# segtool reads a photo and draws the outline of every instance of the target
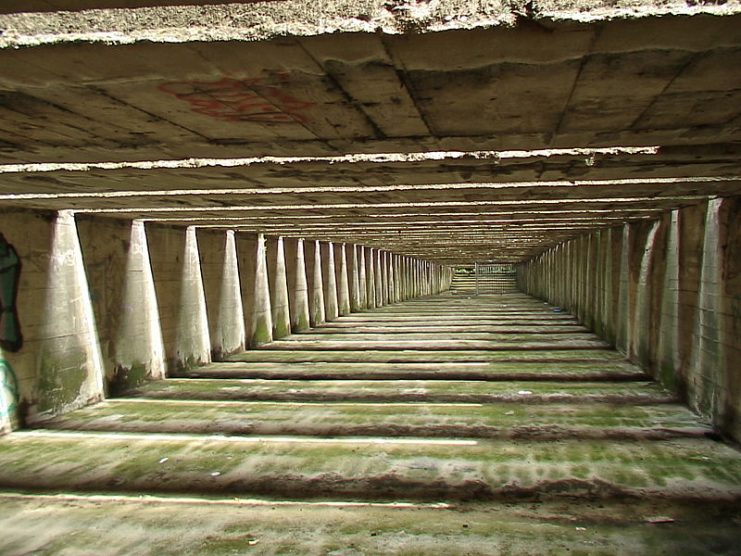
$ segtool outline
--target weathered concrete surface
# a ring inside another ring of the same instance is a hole
[[[68,212],[57,215],[22,212],[2,214],[2,232],[4,239],[16,252],[21,265],[16,306],[22,341],[15,351],[0,347],[0,379],[2,383],[0,402],[0,432],[21,424],[24,419],[36,419],[102,399],[104,391],[105,363],[98,339],[91,288],[86,276],[81,247],[73,217]],[[6,291],[2,291],[3,304],[12,296]]]
[[[548,497],[579,493],[584,488],[596,496],[656,494],[673,498],[735,497],[735,470],[741,459],[736,451],[706,439],[713,430],[659,389],[644,383],[645,376],[610,350],[586,350],[541,340],[537,331],[521,337],[516,345],[491,359],[485,340],[472,358],[465,325],[445,332],[447,339],[422,341],[435,354],[446,347],[447,360],[433,362],[425,350],[404,350],[418,334],[392,325],[386,334],[378,333],[371,352],[355,352],[352,334],[297,334],[224,362],[185,372],[185,376],[212,378],[163,381],[133,392],[139,396],[110,401],[45,422],[46,430],[12,435],[0,448],[7,475],[0,475],[0,484],[19,488],[40,480],[49,489],[58,481],[76,481],[77,488],[98,490],[115,475],[118,489],[217,492],[227,487],[245,492],[291,496],[370,496],[359,486],[378,483],[382,497],[505,497],[515,493]],[[467,299],[437,296],[380,308],[370,313],[337,318],[339,325],[344,320],[374,319],[380,328],[400,315],[435,321],[437,315],[488,313],[490,319],[528,316],[560,328],[551,307],[524,295],[506,295]],[[84,450],[85,442],[104,443],[107,448],[95,457],[95,476],[71,475],[53,463],[41,470],[19,467],[29,450],[48,444],[51,451]],[[149,482],[138,459],[169,457],[167,482]],[[695,461],[691,476],[672,465],[676,480],[657,475],[667,457]],[[218,453],[218,474],[204,484],[192,472]],[[118,442],[130,453],[124,468],[114,468]],[[368,450],[369,464],[359,467],[348,460]],[[716,476],[712,465],[705,470],[695,467],[719,462],[727,473]],[[434,461],[421,467],[399,463],[410,458]],[[654,444],[610,444],[633,439],[654,440]],[[570,463],[570,449],[578,449],[580,465]],[[386,363],[373,361],[377,353],[387,353]],[[634,462],[628,470],[622,462],[625,457]],[[231,438],[203,436],[216,433],[227,434]],[[515,442],[506,446],[497,444],[503,438]],[[158,442],[157,456],[152,453],[151,442]],[[708,487],[701,494],[695,480]],[[256,462],[271,459],[268,467]]]
[[[633,361],[652,372],[655,377],[688,401],[693,408],[710,418],[726,434],[738,440],[741,436],[740,420],[741,404],[738,357],[741,352],[739,324],[738,234],[739,197],[715,199],[701,206],[677,210],[657,221],[597,232],[558,246],[518,268],[522,288],[576,313],[582,322],[619,347]]]
[[[203,378],[172,379],[150,383],[144,388],[129,391],[129,397],[168,400],[233,400],[270,401],[352,401],[379,402],[391,400],[399,401],[481,403],[504,402],[537,403],[546,401],[575,403],[592,402],[647,404],[677,401],[674,396],[656,384],[634,380],[617,381],[618,373],[604,373],[602,382],[580,380],[567,381],[568,373],[558,373],[558,382],[550,382],[538,375],[532,376],[530,381],[480,381],[423,379],[411,380],[358,380],[351,375],[344,379],[326,380],[252,379]],[[518,394],[522,391],[531,391],[528,395]],[[303,379],[312,378],[304,373]]]
[[[709,195],[738,195],[738,72],[728,71],[739,64],[738,3],[686,5],[680,2],[623,2],[613,3],[454,1],[397,3],[361,1],[277,2],[249,5],[1,15],[0,60],[0,153],[6,163],[62,162],[58,169],[1,166],[0,204],[38,208],[106,210],[121,217],[174,218],[181,224],[243,226],[242,231],[359,244],[444,262],[469,262],[473,259],[522,260],[588,229],[656,215],[655,211],[703,201]],[[127,162],[121,167],[68,165],[86,161]]]
[[[709,507],[678,503],[667,509],[664,501],[636,501],[569,504],[561,502],[513,505],[465,504],[401,504],[381,505],[328,502],[313,504],[270,500],[139,498],[119,496],[44,496],[8,494],[0,497],[0,525],[5,533],[0,541],[0,551],[49,555],[64,551],[92,551],[115,555],[230,554],[248,552],[271,554],[323,555],[351,550],[361,554],[447,554],[456,555],[501,553],[522,554],[538,553],[545,547],[554,552],[628,556],[683,553],[712,556],[736,553],[739,515],[738,509],[724,505]]]
[[[415,527],[404,527],[403,550],[464,552],[506,541],[510,551],[522,531],[528,531],[529,546],[542,548],[545,516],[559,547],[579,548],[564,531],[591,535],[592,544],[610,538],[609,553],[651,553],[662,527],[669,527],[692,548],[732,552],[737,512],[724,509],[741,500],[741,456],[737,449],[714,440],[714,430],[612,349],[527,349],[544,343],[537,337],[574,335],[574,317],[523,295],[485,296],[469,299],[447,295],[427,297],[335,319],[321,326],[323,333],[303,333],[186,373],[187,378],[161,380],[130,391],[125,398],[111,400],[47,421],[44,429],[14,432],[0,441],[0,507],[22,512],[44,503],[43,517],[56,515],[60,521],[42,538],[74,548],[67,529],[96,514],[87,503],[94,500],[101,512],[116,500],[118,513],[139,508],[136,523],[151,533],[146,550],[168,537],[156,533],[158,512],[168,512],[172,503],[185,510],[208,506],[213,517],[199,523],[201,552],[237,549],[245,538],[221,540],[232,517],[262,508],[261,518],[250,522],[249,547],[292,534],[310,524],[321,528],[326,547],[349,541],[359,550],[398,552],[404,512],[414,511]],[[463,338],[487,327],[497,330],[526,324],[531,328],[515,349],[471,351]],[[404,338],[442,334],[459,350],[403,350]],[[349,342],[372,326],[379,349],[362,351],[329,349]],[[1,541],[0,546],[33,546],[34,519]],[[282,552],[308,552],[300,546],[309,535],[280,545]],[[61,490],[74,512],[66,513],[48,493]],[[363,524],[350,512],[338,524],[336,510],[356,507]],[[718,519],[703,530],[706,517],[721,509]],[[171,498],[176,495],[209,497],[194,501]],[[114,534],[110,546],[130,546]],[[384,549],[373,549],[378,535],[385,539]],[[356,528],[369,543],[354,542]],[[631,498],[631,514],[622,505],[626,496]],[[415,331],[409,324],[415,318],[424,325]],[[301,510],[301,519],[288,518],[293,509]],[[12,525],[15,518],[1,517],[0,523]],[[268,497],[245,502],[238,497]],[[328,349],[312,349],[323,341]],[[129,495],[145,496],[129,503]],[[171,533],[179,526],[168,520]]]

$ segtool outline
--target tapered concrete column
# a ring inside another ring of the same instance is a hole
[[[273,329],[267,259],[266,244],[265,237],[259,233],[257,240],[257,245],[255,271],[253,316],[249,333],[249,342],[251,346],[256,346],[273,341],[272,331]]]
[[[346,248],[346,244],[342,243],[336,251],[336,258],[339,258],[339,265],[335,265],[338,269],[338,307],[339,315],[345,316],[350,314],[351,310],[350,287],[348,277],[348,265]]]
[[[323,288],[325,308],[325,320],[330,321],[334,320],[339,316],[338,299],[338,289],[334,249],[334,245],[332,242],[320,243],[323,274]]]
[[[389,263],[388,265],[389,257],[389,253],[386,251],[381,252],[382,290],[382,294],[384,306],[390,304],[389,291],[390,286]]]
[[[380,250],[375,250],[375,269],[374,267],[375,275],[375,292],[376,306],[381,307],[385,305],[385,299],[383,291],[384,285],[383,273],[382,254]]]
[[[687,385],[692,407],[703,414],[709,416],[723,412],[722,407],[728,403],[726,399],[730,392],[720,388],[723,384],[724,352],[727,347],[723,342],[724,338],[723,305],[724,299],[722,270],[723,260],[722,246],[724,242],[720,211],[724,199],[717,198],[708,200],[704,223],[702,255],[696,317],[694,331],[694,343],[690,366],[690,379]],[[734,401],[734,405],[740,405],[737,396]],[[734,364],[738,375],[738,359]],[[729,368],[727,372],[733,373]]]
[[[624,224],[623,229],[622,246],[620,260],[620,280],[617,319],[617,327],[616,344],[619,349],[625,353],[629,353],[630,349],[629,316],[629,307],[631,304],[629,282],[629,271],[630,249],[632,239],[629,224]]]
[[[404,282],[403,261],[403,256],[400,255],[396,257],[396,265],[395,269],[396,275],[396,281],[397,295],[399,302],[403,301]]]
[[[429,275],[429,264],[424,260],[422,264],[423,272],[423,287],[424,295],[429,295],[429,288],[430,284]]]
[[[366,309],[370,307],[369,303],[368,290],[369,292],[368,280],[366,256],[366,248],[362,246],[358,246],[359,264],[359,291],[361,308]]]
[[[60,211],[53,225],[53,233],[48,272],[48,280],[45,299],[38,300],[44,308],[38,352],[37,366],[39,385],[36,409],[41,416],[69,410],[104,398],[104,367],[81,249],[74,216],[70,211]]]
[[[398,276],[397,277],[396,259],[396,255],[391,252],[389,259],[389,303],[397,303],[398,301],[396,293]]]
[[[376,292],[376,263],[375,250],[372,248],[362,248],[366,256],[366,264],[364,267],[366,270],[366,284],[367,306],[371,309],[377,307]]]
[[[211,362],[211,346],[202,273],[195,227],[188,227],[186,231],[185,251],[183,259],[183,267],[182,282],[180,292],[180,306],[177,339],[177,358],[183,368],[187,368]]]
[[[212,354],[214,359],[220,359],[223,355],[237,352],[244,349],[246,340],[246,332],[244,326],[244,317],[235,236],[234,231],[229,230],[224,235],[224,254],[217,318],[214,334],[212,336]]]
[[[398,280],[399,300],[404,302],[405,298],[406,280],[406,276],[404,264],[405,258],[404,256],[399,256],[397,261],[398,269]]]
[[[388,291],[389,303],[392,304],[396,302],[395,295],[395,284],[394,261],[394,255],[391,253],[389,253],[387,262],[388,272]]]
[[[121,389],[137,385],[140,379],[134,376],[140,372],[145,377],[156,379],[163,379],[166,373],[165,350],[160,325],[157,301],[144,223],[138,219],[131,223],[129,247],[126,266],[123,304],[120,324],[115,341],[115,363],[116,373],[112,382],[121,385]]]
[[[268,275],[270,284],[273,339],[277,339],[288,335],[291,331],[290,312],[290,304],[288,291],[287,272],[285,256],[284,240],[282,237],[267,239],[267,251],[269,270]]]
[[[410,256],[407,260],[407,266],[406,270],[407,278],[407,295],[408,299],[412,299],[415,297],[414,288],[414,261]]]
[[[350,307],[352,312],[360,312],[364,307],[363,303],[365,294],[365,275],[364,270],[361,265],[363,265],[360,255],[362,248],[355,244],[352,245],[351,276],[351,292]],[[362,273],[362,282],[361,280]]]
[[[320,241],[309,241],[304,244],[305,252],[305,260],[307,267],[307,272],[309,299],[309,305],[310,325],[313,327],[326,321],[325,303],[323,281],[323,273]]]
[[[422,274],[421,261],[415,259],[414,268],[414,285],[415,297],[418,297],[422,295]]]
[[[407,300],[412,297],[411,286],[410,265],[410,261],[409,257],[403,257],[403,275],[404,279],[403,284],[403,300]]]
[[[284,246],[286,261],[286,275],[289,295],[291,326],[291,331],[298,332],[310,328],[309,294],[305,260],[304,239],[284,239]]]
[[[646,368],[650,366],[652,356],[651,351],[652,322],[651,307],[656,292],[651,279],[653,273],[655,242],[660,229],[660,221],[654,221],[650,225],[645,241],[644,248],[640,254],[638,281],[636,289],[636,306],[634,314],[635,321],[633,327],[635,331],[634,354],[637,361]]]
[[[679,314],[680,308],[679,297],[680,293],[679,234],[679,210],[673,210],[671,213],[667,237],[664,281],[662,289],[661,308],[661,326],[658,339],[657,360],[660,381],[671,390],[677,389],[681,380],[681,353],[679,331]],[[609,318],[606,314],[604,318]]]
[[[257,243],[257,236],[252,234],[247,234],[236,232],[236,242],[240,279],[240,283],[243,306],[243,311],[245,322],[245,330],[246,334],[245,347],[249,348],[253,347],[251,343],[250,331],[252,330],[252,322],[254,314],[254,307],[255,301],[254,297],[255,285]]]

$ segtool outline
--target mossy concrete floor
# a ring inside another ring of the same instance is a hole
[[[343,317],[312,330],[142,388],[46,422],[43,428],[16,432],[0,439],[0,553],[211,554],[273,553],[318,554],[549,554],[738,554],[741,543],[741,452],[719,441],[711,428],[609,347],[556,308],[521,294],[468,298],[440,295]]]

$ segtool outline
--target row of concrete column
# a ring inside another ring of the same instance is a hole
[[[688,400],[692,407],[706,416],[731,437],[741,441],[741,375],[738,371],[738,361],[741,356],[741,313],[738,308],[741,297],[741,244],[736,240],[741,223],[741,201],[737,198],[717,198],[698,205],[672,211],[655,220],[636,222],[594,232],[561,244],[518,266],[518,280],[521,290],[547,300],[574,313],[581,322],[612,343],[631,360],[649,371],[666,386]]]
[[[255,346],[284,336],[291,331],[298,332],[345,315],[443,291],[449,287],[451,276],[449,269],[437,264],[391,253],[387,251],[351,244],[314,241],[290,238],[269,238],[259,235],[257,241],[253,324],[246,339],[246,346]]]
[[[76,215],[67,210],[52,216],[22,211],[4,216],[1,231],[20,259],[21,268],[16,309],[23,339],[11,353],[5,341],[0,350],[0,433],[23,421],[30,422],[63,412],[135,386],[147,378],[156,379],[298,332],[345,315],[439,292],[449,287],[451,273],[447,267],[378,249],[356,245],[275,237],[203,228],[188,228]]]
[[[176,298],[172,295],[173,285],[167,275],[174,253],[166,234],[180,233],[149,226],[137,242],[149,246],[149,255],[140,249],[141,256],[151,260],[158,319],[162,332],[166,366],[172,372],[220,359],[226,355],[267,343],[293,332],[303,331],[344,315],[443,291],[450,284],[450,270],[437,264],[358,245],[225,232],[188,228],[185,232],[185,259],[181,270],[180,295]],[[127,368],[155,359],[152,354],[140,354],[136,357],[118,358],[117,365]],[[133,314],[139,322],[134,328],[149,334],[152,317],[141,316],[146,311]],[[142,290],[136,301],[151,294]],[[147,363],[144,367],[159,368],[159,364]],[[153,370],[152,376],[164,375]],[[146,266],[146,259],[136,267]]]

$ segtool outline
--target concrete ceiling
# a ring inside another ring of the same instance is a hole
[[[591,11],[566,11],[555,2],[506,7],[485,0],[436,2],[280,2],[249,5],[125,10],[0,16],[0,206],[78,210],[118,217],[158,219],[178,225],[194,224],[361,243],[442,261],[519,260],[584,231],[637,218],[655,218],[659,211],[699,202],[709,196],[741,194],[741,77],[741,6],[733,1],[723,7],[657,8],[643,1],[630,10],[597,6]],[[297,12],[289,27],[277,24],[302,5],[316,8]]]

